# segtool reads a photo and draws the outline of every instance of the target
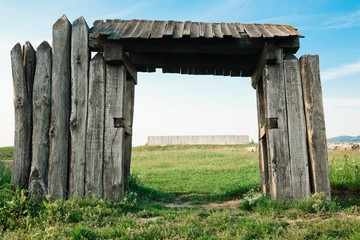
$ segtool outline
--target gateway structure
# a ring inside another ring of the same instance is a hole
[[[293,26],[270,24],[213,23],[184,21],[115,20],[95,21],[90,29],[82,16],[71,24],[64,15],[53,26],[53,47],[45,41],[35,50],[28,41],[22,48],[18,43],[11,52],[15,98],[15,151],[12,181],[42,197],[48,194],[57,197],[75,196],[81,197],[90,193],[117,201],[123,198],[124,184],[130,173],[130,168],[135,86],[137,82],[137,72],[153,72],[160,67],[164,73],[215,75],[238,77],[251,77],[251,83],[257,94],[259,137],[259,158],[262,190],[276,199],[296,200],[305,198],[316,192],[324,192],[330,197],[325,127],[322,99],[318,56],[306,55],[298,60],[294,55],[299,48],[301,35]],[[92,52],[97,54],[91,59]]]

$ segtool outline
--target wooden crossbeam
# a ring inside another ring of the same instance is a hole
[[[265,123],[260,129],[260,133],[259,135],[261,140],[265,135],[266,133],[269,129],[277,129],[278,127],[278,118],[266,118]]]

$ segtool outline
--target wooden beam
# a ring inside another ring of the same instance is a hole
[[[70,108],[71,68],[71,24],[64,14],[53,26],[53,51],[51,97],[51,122],[49,134],[50,136],[50,142],[49,169],[48,178],[49,182],[48,189],[48,193],[54,197],[66,197],[67,193],[68,176],[69,142],[69,130]]]
[[[103,180],[104,148],[105,102],[105,86],[106,76],[105,74],[106,70],[105,68],[106,64],[101,54],[99,53],[90,61],[89,74],[89,84],[88,107],[87,129],[86,134],[86,155],[85,178],[85,194],[90,195],[94,194],[102,199],[103,196]]]
[[[304,100],[305,112],[307,128],[308,144],[310,164],[310,176],[312,192],[324,192],[327,197],[330,198],[330,185],[329,181],[328,158],[326,133],[321,85],[319,65],[319,57],[316,55],[305,55],[300,58],[301,78]]]
[[[304,109],[303,97],[300,73],[300,67],[298,59],[293,54],[287,54],[284,59],[284,70],[286,94],[287,115],[288,123],[289,145],[291,169],[291,174],[293,190],[293,200],[302,200],[308,198],[310,195],[310,187],[308,163],[308,158],[306,124]]]
[[[36,69],[34,78],[33,93],[33,124],[32,147],[32,161],[29,182],[29,188],[30,192],[39,198],[44,199],[48,192],[48,176],[49,142],[50,116],[51,110],[51,83],[52,61],[52,47],[45,41],[38,46],[36,54]]]
[[[23,64],[24,58],[21,46],[20,44],[16,44],[11,51],[11,61],[13,82],[14,94],[15,122],[14,145],[14,158],[12,174],[12,183],[17,184],[24,188],[28,187],[31,159],[31,103],[30,105],[31,100],[27,88],[27,84],[25,72],[25,68]]]
[[[266,65],[271,65],[282,62],[282,49],[275,46],[273,42],[265,42],[263,49],[256,65],[256,67],[251,77],[252,77],[252,86],[255,90],[256,88],[257,83],[262,76],[264,67]]]
[[[110,64],[121,64],[121,63],[125,65],[127,71],[130,75],[136,84],[137,84],[137,71],[135,66],[129,58],[128,54],[124,52],[123,48],[121,45],[117,44],[107,44],[104,46],[104,50],[103,55],[106,62]]]
[[[103,179],[104,197],[115,201],[119,201],[123,199],[124,195],[124,183],[125,179],[124,174],[124,151],[123,144],[125,136],[125,132],[124,128],[114,128],[114,118],[120,119],[124,118],[124,102],[125,92],[126,70],[124,65],[112,65],[106,64],[106,76],[105,99],[105,119],[104,142],[104,162]]]
[[[70,145],[69,180],[69,195],[73,197],[83,197],[85,192],[85,176],[86,154],[86,127],[88,106],[87,108],[88,100],[88,86],[89,80],[88,76],[89,72],[89,67],[90,53],[88,49],[88,34],[89,30],[85,18],[81,17],[74,21],[72,26],[71,49],[71,103],[70,126],[70,139],[71,147]]]
[[[260,139],[262,139],[265,135],[269,129],[275,129],[279,128],[278,125],[278,119],[276,118],[266,118],[265,123],[264,125],[260,127],[259,134]]]

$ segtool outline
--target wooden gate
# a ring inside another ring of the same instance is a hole
[[[299,200],[315,192],[324,192],[330,198],[325,130],[318,57],[307,55],[298,59],[293,55],[299,47],[299,33],[291,26],[228,23],[199,23],[167,21],[121,20],[96,21],[90,30],[84,18],[80,17],[71,24],[64,15],[53,26],[53,47],[45,41],[35,50],[28,41],[22,48],[18,43],[11,51],[14,87],[15,123],[15,149],[12,182],[20,185],[42,198],[48,194],[57,197],[81,197],[92,194],[117,201],[124,197],[124,184],[130,173],[130,167],[135,86],[137,82],[137,72],[151,72],[160,67],[165,72],[188,74],[209,74],[229,76],[252,76],[252,84],[257,93],[259,132],[259,153],[262,191],[277,199]],[[98,52],[92,59],[91,52]]]

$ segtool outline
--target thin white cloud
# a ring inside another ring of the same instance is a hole
[[[338,79],[342,79],[347,76],[358,73],[360,73],[360,60],[357,61],[357,62],[345,64],[338,67],[326,70],[321,73],[321,77],[322,81],[334,80]]]
[[[104,19],[121,18],[130,17],[134,14],[140,12],[146,8],[150,3],[151,2],[139,2],[135,4],[134,4],[129,7],[125,8],[120,11],[107,14],[101,18]]]
[[[360,25],[360,10],[357,10],[357,11],[347,14],[343,16],[334,16],[328,20],[323,22],[322,26],[323,25],[326,29],[339,29],[344,28],[359,27]]]
[[[354,98],[332,98],[328,99],[324,99],[324,105],[327,107],[359,107],[360,105],[360,99]]]

